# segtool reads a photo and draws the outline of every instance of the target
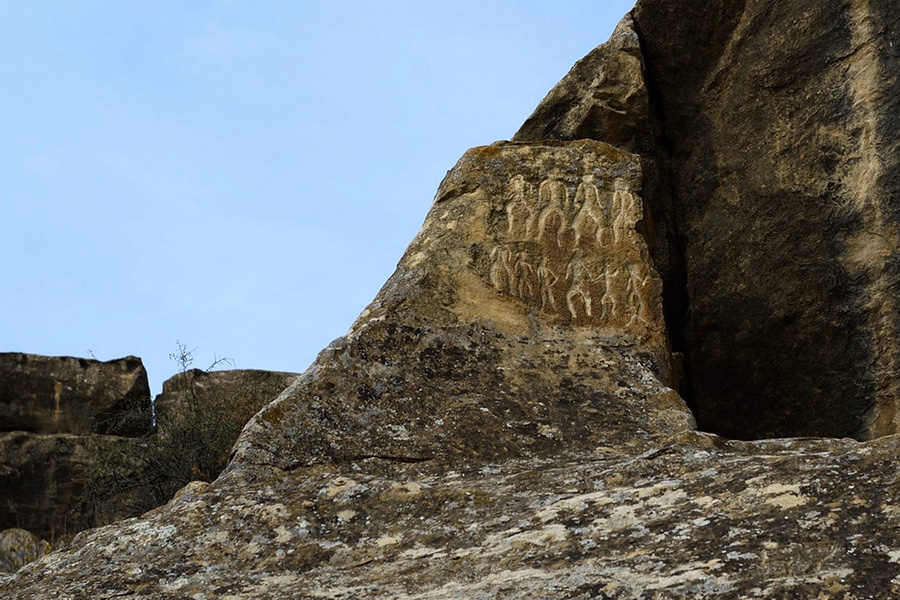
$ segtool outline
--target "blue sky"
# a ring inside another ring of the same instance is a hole
[[[142,357],[155,395],[178,367],[168,357],[178,341],[195,350],[196,366],[204,369],[216,356],[233,358],[235,367],[303,371],[327,343],[343,334],[386,279],[421,224],[440,179],[467,148],[510,137],[548,91],[579,58],[604,41],[633,1],[583,1],[441,0],[433,1],[115,0],[0,1],[0,255],[3,259],[0,293],[0,350],[109,359],[131,354]]]

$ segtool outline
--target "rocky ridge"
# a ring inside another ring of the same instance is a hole
[[[170,503],[141,517],[81,534],[68,549],[27,566],[0,585],[0,596],[41,598],[560,598],[891,598],[900,595],[900,469],[897,465],[895,296],[891,218],[896,191],[895,63],[896,14],[885,1],[728,1],[694,4],[641,0],[610,41],[577,64],[511,142],[469,150],[441,183],[431,211],[391,278],[345,336],[322,351],[313,366],[247,423],[226,472],[212,484],[191,483]],[[696,430],[689,402],[704,423],[735,437],[829,435],[845,437],[732,441]]]

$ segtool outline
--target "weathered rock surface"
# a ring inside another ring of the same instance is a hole
[[[213,485],[193,484],[165,509],[78,537],[73,551],[56,553],[21,570],[15,582],[0,590],[37,598],[148,598],[237,599],[324,598],[459,599],[484,598],[548,599],[789,598],[893,598],[900,594],[900,571],[897,436],[864,445],[850,440],[782,440],[748,443],[728,442],[707,434],[689,434],[648,445],[645,451],[624,456],[619,447],[538,459],[461,464],[452,470],[437,462],[407,465],[369,459],[350,466],[326,465],[298,471],[237,467]]]
[[[146,372],[139,358],[131,356],[106,362],[72,357],[52,357],[18,353],[0,353],[0,431],[26,431],[34,433],[67,433],[83,435],[94,433],[130,436],[146,435],[152,431],[150,391]]]
[[[97,435],[79,436],[69,434],[43,435],[24,432],[0,433],[0,528],[23,528],[47,539],[53,540],[64,535],[78,532],[99,522],[104,524],[134,514],[129,508],[132,499],[127,493],[103,499],[102,506],[84,507],[82,503],[86,489],[102,470],[114,469],[122,473],[136,473],[141,468],[139,458],[148,444],[148,440]],[[92,511],[102,510],[103,514],[86,514],[87,508]]]
[[[520,141],[469,150],[441,184],[425,224],[385,286],[344,338],[327,347],[309,369],[246,425],[227,471],[212,484],[191,483],[168,505],[135,519],[81,534],[67,549],[27,566],[0,585],[0,597],[81,598],[406,598],[661,599],[676,598],[894,598],[900,596],[900,436],[891,434],[896,396],[894,287],[891,188],[897,153],[890,67],[900,51],[888,2],[720,1],[709,3],[642,0],[611,41],[578,64],[517,135]],[[738,436],[814,433],[879,439],[775,439],[744,443],[694,431],[693,417],[673,389],[679,374],[667,326],[677,347],[690,353],[690,377],[700,418]],[[641,156],[593,140],[563,141],[585,135],[615,141]]]
[[[243,369],[208,371],[194,369],[177,374],[164,382],[162,394],[157,396],[155,402],[158,433],[164,434],[177,423],[197,413],[207,416],[214,413],[220,418],[228,420],[230,424],[240,430],[256,412],[274,399],[300,375],[293,373]]]
[[[240,461],[289,469],[330,461],[350,462],[372,457],[411,462],[430,460],[493,460],[593,447],[599,443],[631,444],[642,437],[692,428],[694,419],[677,394],[662,384],[673,378],[662,313],[661,282],[650,264],[647,246],[637,227],[643,213],[640,197],[640,168],[635,156],[601,143],[584,141],[538,145],[501,143],[468,151],[440,185],[433,209],[393,275],[347,336],[328,347],[304,376],[250,422],[236,448]]]
[[[14,573],[23,566],[40,558],[49,553],[51,549],[50,544],[26,530],[13,528],[0,531],[0,573]]]

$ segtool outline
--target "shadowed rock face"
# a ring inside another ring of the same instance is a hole
[[[848,439],[733,441],[693,431],[693,417],[670,386],[678,378],[666,328],[686,330],[698,413],[742,435],[849,431],[861,438],[891,431],[891,332],[889,251],[872,237],[849,242],[855,221],[889,219],[890,199],[871,188],[895,183],[896,139],[883,133],[890,118],[860,119],[865,103],[894,106],[871,88],[848,100],[848,82],[887,73],[870,67],[873,57],[891,54],[898,29],[877,29],[875,16],[893,19],[877,2],[693,3],[642,0],[609,43],[578,64],[516,136],[523,143],[501,143],[468,151],[441,184],[426,222],[384,287],[347,334],[324,350],[310,369],[246,425],[227,471],[212,484],[190,484],[169,504],[142,517],[81,534],[69,548],[26,567],[0,586],[0,596],[153,599],[389,598],[393,599],[900,598],[899,435],[863,443]],[[770,385],[755,396],[728,369]],[[642,151],[641,157],[593,140],[561,141],[587,135]],[[822,197],[848,205],[823,214]],[[888,227],[863,229],[891,240]],[[734,392],[728,397],[711,395],[718,385]],[[833,153],[812,151],[829,139]]]
[[[141,466],[139,458],[148,446],[148,440],[110,436],[78,436],[70,434],[34,434],[26,432],[0,432],[0,528],[20,527],[47,539],[54,540],[63,535],[79,532],[97,522],[95,515],[86,514],[80,502],[85,492],[85,487],[93,481],[99,471],[114,468],[124,473],[138,472]],[[124,490],[120,497],[109,497],[103,502],[104,514],[101,523],[108,523],[135,514],[128,510],[127,494]],[[119,458],[114,466],[109,465],[111,455]]]
[[[900,273],[898,265],[898,139],[896,34],[900,17],[896,4],[833,0],[821,2],[729,1],[682,6],[659,0],[646,0],[634,11],[651,80],[656,87],[672,161],[671,180],[686,267],[690,314],[686,329],[696,410],[701,426],[728,436],[746,438],[798,435],[848,436],[863,439],[897,432]],[[682,52],[687,39],[701,40],[702,47]]]
[[[130,436],[148,435],[152,430],[150,394],[147,375],[139,358],[129,357],[103,362],[81,358],[44,356],[16,353],[0,353],[0,431],[25,431],[44,434],[55,433],[87,434],[96,433]]]

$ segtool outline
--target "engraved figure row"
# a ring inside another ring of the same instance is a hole
[[[538,185],[536,198],[533,184],[527,182],[522,175],[516,175],[509,181],[507,202],[505,208],[508,226],[507,235],[509,239],[524,241],[555,239],[558,246],[562,247],[565,234],[569,231],[574,232],[574,242],[577,247],[583,241],[594,242],[602,248],[611,242],[616,244],[625,239],[628,230],[633,227],[641,217],[641,208],[635,196],[627,190],[618,187],[611,193],[601,193],[590,174],[583,177],[572,198],[564,181],[558,178],[546,179]]]
[[[516,252],[508,247],[498,246],[492,250],[489,274],[490,282],[498,291],[512,295],[524,301],[540,302],[543,311],[560,314],[556,299],[564,293],[565,306],[574,321],[580,314],[590,318],[596,317],[602,321],[621,324],[627,316],[626,327],[639,322],[650,324],[647,316],[651,277],[645,274],[642,265],[630,263],[613,269],[609,264],[588,264],[581,249],[576,248],[566,267],[565,274],[556,273],[549,265],[547,257],[542,257],[540,264],[535,268],[524,251]],[[595,295],[600,293],[599,314]]]

